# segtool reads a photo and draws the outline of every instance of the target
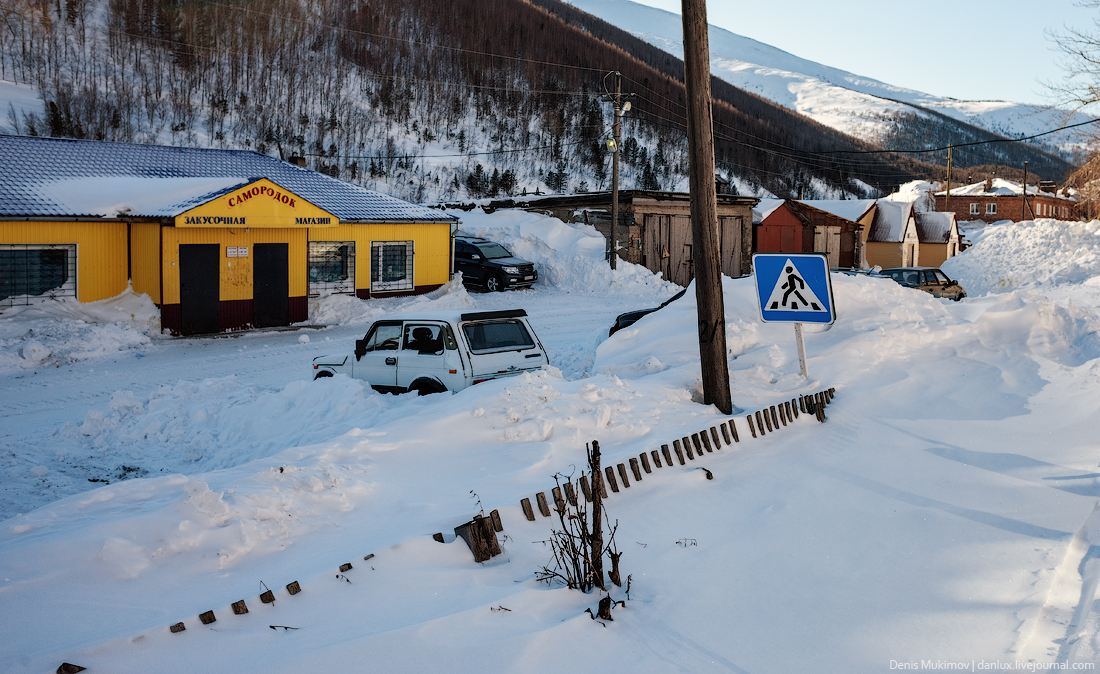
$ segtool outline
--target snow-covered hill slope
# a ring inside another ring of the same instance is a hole
[[[1060,111],[1048,110],[1040,106],[1002,101],[965,101],[942,97],[890,84],[804,59],[779,49],[711,25],[709,33],[712,74],[732,84],[792,109],[825,125],[866,140],[879,140],[897,114],[917,114],[928,116],[931,110],[1008,137],[1024,137],[1091,118],[1078,113],[1066,122]],[[566,0],[571,4],[681,58],[683,54],[682,29],[679,15],[626,0]],[[1072,131],[1054,135],[1047,141],[1064,150],[1074,151],[1077,138]]]

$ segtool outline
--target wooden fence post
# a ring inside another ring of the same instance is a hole
[[[682,446],[684,450],[685,454],[689,460],[694,460],[695,456],[692,450],[691,442],[690,438],[686,436],[682,438]]]
[[[708,453],[712,453],[713,449],[711,445],[708,433],[706,429],[699,432],[699,434],[703,447]],[[699,455],[702,455],[701,451]]]
[[[757,438],[757,434],[753,422],[753,417],[750,413],[746,418],[751,433],[753,438]]]
[[[643,450],[639,456],[643,468],[647,474],[652,473],[649,459],[647,454]]]
[[[545,517],[549,517],[551,513],[548,505],[546,497],[544,492],[540,492],[536,494],[536,498],[539,510],[541,514]]]
[[[587,476],[582,474],[579,481],[582,493],[587,503],[592,501],[592,493]]]
[[[778,430],[780,426],[776,412],[776,408],[773,404],[770,408],[770,413],[774,428]]]
[[[739,439],[734,419],[731,418],[728,422],[728,426],[733,438],[734,442],[739,442]]]
[[[531,503],[529,498],[522,498],[521,501],[521,506],[523,510],[525,516],[528,521],[535,521],[535,518]]]
[[[633,474],[636,481],[641,481],[642,477],[638,459],[634,458],[630,458],[629,461],[631,470]],[[643,458],[646,455],[642,454]]]
[[[680,465],[684,465],[686,463],[684,457],[680,440],[674,440],[673,445],[676,455]]]
[[[630,485],[629,479],[628,479],[626,466],[622,462],[617,465],[618,472],[622,482],[623,488],[628,488]]]
[[[484,517],[475,517],[474,519],[454,529],[456,535],[464,540],[473,554],[475,563],[480,563],[500,554],[501,550],[491,523],[491,519]]]
[[[717,428],[713,426],[709,429],[713,441],[713,445],[716,450],[721,448],[722,446]],[[726,445],[729,444],[727,439]]]
[[[726,423],[721,423],[720,425],[723,438],[727,446],[732,444],[731,438],[730,434],[729,429]]]
[[[764,420],[761,416],[761,412],[757,410],[754,414],[756,418],[757,426],[761,436],[765,435]]]
[[[565,507],[565,504],[560,487],[553,487],[552,490],[552,496],[554,500],[555,504],[555,508],[558,510],[564,511]]]
[[[616,493],[620,490],[619,489],[615,476],[614,469],[612,466],[606,466],[604,469],[606,480],[612,491]]]
[[[575,506],[577,505],[576,491],[572,483],[568,481],[564,484],[566,497],[570,505]]]

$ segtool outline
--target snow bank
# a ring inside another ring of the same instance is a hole
[[[91,303],[81,303],[69,297],[56,300],[32,298],[29,305],[6,308],[0,316],[0,372],[51,365],[59,367],[63,364],[104,356],[149,345],[152,337],[160,333],[160,312],[148,296],[128,290],[116,297]]]
[[[461,219],[460,230],[466,234],[484,237],[501,243],[516,256],[534,262],[539,271],[539,285],[549,285],[568,292],[603,293],[612,292],[621,294],[646,289],[666,288],[672,286],[643,267],[620,260],[617,270],[611,270],[605,259],[606,239],[591,225],[565,223],[549,216],[517,210],[497,211],[489,215],[476,208],[468,212],[458,211],[448,212]]]
[[[1085,223],[1041,219],[990,226],[983,229],[971,248],[945,262],[941,267],[948,275],[961,281],[970,296],[1010,291],[1019,288],[1039,288],[1071,284],[1095,283],[1100,273],[1100,221]]]
[[[243,385],[235,376],[196,382],[182,381],[139,397],[127,390],[115,391],[106,410],[92,409],[81,424],[66,424],[57,432],[61,437],[78,441],[76,446],[94,454],[100,464],[131,467],[103,478],[112,481],[159,472],[196,473],[235,466],[288,449],[344,434],[355,427],[372,425],[398,404],[396,397],[379,395],[361,381],[341,376],[313,382],[306,379],[295,381],[278,391]]]

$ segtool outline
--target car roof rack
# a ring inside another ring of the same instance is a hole
[[[527,312],[522,309],[516,309],[512,310],[492,311],[465,313],[460,315],[460,321],[469,321],[498,319],[527,317]]]

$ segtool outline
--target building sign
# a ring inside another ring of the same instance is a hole
[[[337,217],[294,193],[263,177],[215,198],[175,217],[176,227],[233,228],[301,228],[334,227],[340,224]],[[237,256],[244,257],[248,255],[239,251]]]

